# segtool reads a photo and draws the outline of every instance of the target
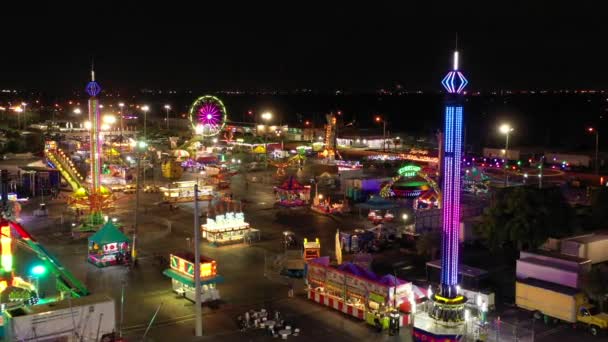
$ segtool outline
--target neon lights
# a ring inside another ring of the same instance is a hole
[[[175,270],[190,277],[194,277],[194,265],[192,261],[188,260],[176,255],[170,254],[170,268]],[[217,271],[216,260],[209,259],[204,262],[200,262],[200,277],[203,278],[209,277],[217,275]]]
[[[442,290],[441,295],[451,300],[458,297],[456,289],[458,270],[459,238],[461,211],[460,201],[461,191],[461,166],[463,143],[462,139],[463,131],[463,108],[456,99],[455,103],[450,103],[445,107],[444,146],[442,169],[443,181],[443,202],[442,211],[443,223],[442,230],[443,234],[442,243],[442,269],[441,278]],[[448,73],[441,82],[449,94],[460,95],[468,83],[466,79],[458,69],[458,52],[455,52],[453,70]],[[449,100],[453,102],[454,98]]]
[[[413,177],[417,175],[417,174],[421,169],[422,168],[416,165],[407,165],[405,166],[404,166],[398,170],[398,174],[404,177]]]
[[[450,71],[444,78],[441,82],[444,87],[448,92],[448,93],[452,93],[461,94],[464,89],[468,83],[468,81],[463,74],[459,71]]]
[[[91,189],[91,194],[95,194],[98,193],[101,185],[100,177],[101,171],[101,145],[99,133],[101,129],[101,124],[98,99],[93,96],[88,101],[89,120],[91,124],[90,135],[90,151],[91,155],[90,159]]]
[[[98,95],[100,93],[101,89],[101,88],[97,82],[93,81],[92,81],[88,83],[85,89],[88,94],[92,97],[94,97]]]
[[[0,240],[0,244],[2,249],[0,262],[4,272],[12,272],[13,260],[12,251],[11,246],[12,248],[12,242],[11,229],[9,225],[5,225],[0,228],[0,233],[1,235]]]
[[[207,95],[197,98],[190,108],[189,117],[191,124],[196,133],[205,136],[216,136],[225,127],[227,119],[227,112],[225,107],[221,100],[213,96]]]

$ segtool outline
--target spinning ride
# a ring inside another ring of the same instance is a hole
[[[226,124],[227,120],[227,113],[226,108],[221,100],[215,96],[205,95],[196,99],[191,106],[189,112],[189,120],[196,134],[203,137],[208,137],[217,136],[222,131]]]

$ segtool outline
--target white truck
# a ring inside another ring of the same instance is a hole
[[[582,276],[591,269],[591,260],[549,252],[530,252],[522,251],[519,258],[516,263],[516,275],[518,279],[522,279],[533,278],[573,288],[581,288],[582,284]]]
[[[561,253],[564,254],[591,260],[592,265],[608,261],[608,234],[603,233],[596,233],[563,239],[561,241]]]
[[[104,342],[115,340],[116,322],[114,300],[104,295],[91,295],[83,297],[63,300],[46,304],[40,304],[9,311],[5,311],[1,317],[2,328],[4,334],[2,341],[63,341],[67,342],[86,341]]]

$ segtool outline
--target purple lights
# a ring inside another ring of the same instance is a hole
[[[93,81],[92,81],[88,83],[85,89],[88,94],[92,97],[94,97],[98,95],[100,93],[101,89],[101,88],[97,82]]]
[[[464,89],[468,83],[468,81],[460,71],[450,71],[444,78],[441,83],[448,92],[448,93],[452,93],[461,94]]]
[[[200,135],[204,137],[209,137],[218,135],[226,125],[227,119],[227,114],[226,109],[221,100],[214,96],[206,95],[198,98],[194,101],[189,111],[189,117],[192,127],[197,135]]]
[[[206,103],[198,109],[198,120],[200,124],[205,125],[216,125],[221,122],[222,118],[221,109],[216,105],[212,103]]]
[[[461,206],[461,161],[463,157],[462,149],[463,123],[463,108],[459,100],[459,96],[468,82],[457,68],[458,53],[455,53],[454,71],[450,71],[441,82],[451,96],[448,100],[445,109],[442,173],[442,180],[443,198],[442,213],[443,223],[442,227],[441,292],[442,296],[449,298],[454,298],[458,295],[456,288],[458,277],[459,241]]]

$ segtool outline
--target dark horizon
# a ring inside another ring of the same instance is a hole
[[[392,88],[398,84],[409,90],[441,91],[440,80],[448,70],[457,32],[462,68],[471,82],[469,90],[512,89],[608,88],[607,73],[603,66],[608,56],[608,49],[602,41],[608,32],[597,9],[580,5],[580,10],[550,5],[510,6],[509,10],[497,5],[460,5],[457,11],[451,12],[448,7],[399,4],[366,6],[331,4],[320,6],[257,4],[210,5],[200,8],[186,6],[125,4],[120,6],[107,5],[87,8],[45,4],[30,10],[13,10],[0,24],[8,39],[5,43],[6,51],[0,55],[0,88],[71,90],[82,88],[88,78],[92,58],[102,87],[112,90],[132,90],[144,88],[261,89],[367,89]]]

